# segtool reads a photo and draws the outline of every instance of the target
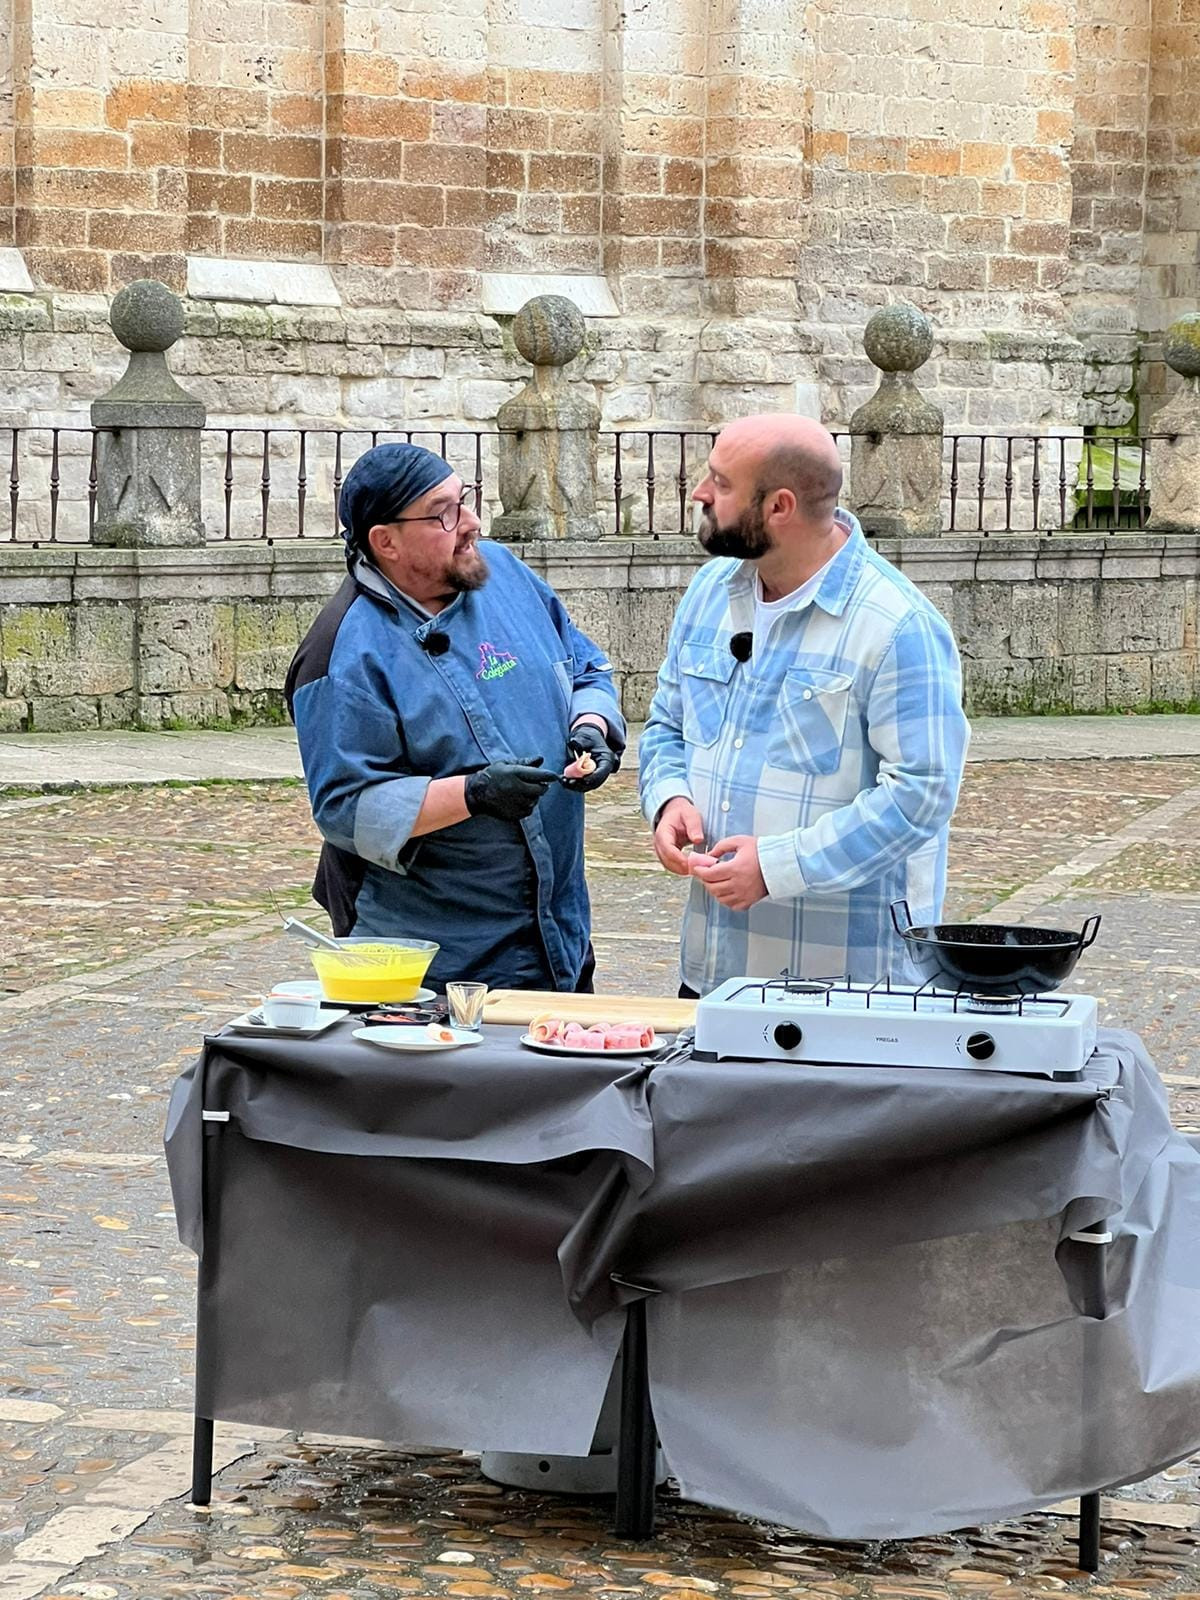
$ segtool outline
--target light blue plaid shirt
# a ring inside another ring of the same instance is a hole
[[[768,896],[746,912],[729,911],[694,880],[684,918],[681,952],[682,981],[703,994],[731,976],[773,977],[783,969],[809,977],[845,975],[863,981],[916,976],[888,915],[891,901],[907,898],[915,923],[939,920],[944,892],[949,821],[956,802],[970,732],[961,707],[961,671],[953,636],[939,612],[908,580],[868,545],[854,516],[837,511],[850,536],[829,565],[811,604],[777,617],[764,648],[743,664],[730,653],[731,636],[754,629],[756,569],[752,563],[713,559],[696,575],[679,605],[640,747],[640,787],[643,810],[650,822],[673,795],[691,797],[704,820],[706,845],[738,833],[756,836]]]

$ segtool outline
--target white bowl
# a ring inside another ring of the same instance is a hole
[[[292,993],[277,989],[263,999],[261,1010],[265,1020],[270,1026],[280,1027],[313,1028],[321,1021],[320,996]]]

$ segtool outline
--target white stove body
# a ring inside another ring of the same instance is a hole
[[[1097,1002],[1092,996],[1051,994],[998,1005],[923,987],[854,985],[841,979],[828,988],[794,980],[733,978],[697,1002],[694,1056],[703,1059],[968,1069],[1052,1078],[1078,1076],[1096,1046]]]

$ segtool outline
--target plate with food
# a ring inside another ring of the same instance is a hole
[[[586,1026],[578,1022],[549,1016],[539,1016],[531,1020],[528,1031],[519,1041],[529,1048],[551,1054],[570,1055],[601,1054],[605,1056],[642,1056],[655,1049],[660,1041],[653,1027],[638,1022],[596,1023]]]
[[[429,1053],[479,1045],[483,1042],[482,1033],[430,1023],[426,1026],[392,1025],[361,1027],[354,1030],[353,1036],[371,1044],[398,1051]]]

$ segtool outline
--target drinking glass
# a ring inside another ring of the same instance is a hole
[[[452,1025],[475,1032],[481,1032],[483,1009],[488,987],[485,983],[450,981],[445,987]]]

